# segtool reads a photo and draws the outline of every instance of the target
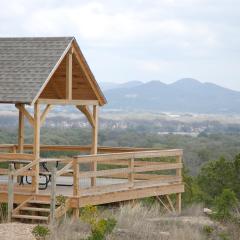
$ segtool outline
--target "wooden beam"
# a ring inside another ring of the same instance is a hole
[[[48,104],[41,115],[41,116],[40,120],[41,126],[45,120],[47,115],[51,109],[52,107],[52,105]]]
[[[58,171],[57,172],[57,176],[61,176],[63,174],[70,171],[67,171],[72,167],[73,163],[73,161],[72,161],[66,165],[61,169]]]
[[[66,99],[71,100],[72,100],[72,47],[66,57]]]
[[[57,99],[47,99],[41,98],[36,101],[40,104],[44,104],[59,105],[76,105],[74,106],[81,105],[97,105],[98,103],[98,101],[96,100],[73,100]]]
[[[30,113],[26,110],[24,105],[15,104],[17,105],[15,105],[19,110],[20,111],[21,111],[28,120],[31,125],[33,126],[34,124],[34,119]]]
[[[25,154],[17,153],[0,153],[0,160],[8,161],[9,159],[9,161],[16,160],[16,161],[21,160],[34,160],[34,156],[33,154],[29,154],[23,153]]]
[[[40,105],[37,103],[35,103],[34,106],[34,136],[33,153],[35,158],[36,159],[34,160],[39,162],[40,158]],[[32,180],[33,187],[35,190],[36,194],[38,194],[39,178],[39,163],[38,163],[34,166],[33,170],[35,171],[35,175],[33,178],[33,182]]]
[[[88,106],[84,105],[80,105],[82,106],[76,106],[77,108],[78,109],[85,115],[89,122],[93,129],[94,127],[95,129],[95,120],[92,114],[91,113],[91,112]]]
[[[94,105],[93,108],[93,113],[94,123],[95,123],[93,128],[92,126],[92,149],[91,151],[93,155],[97,155],[98,147],[98,112],[99,110],[97,105]],[[91,170],[95,172],[97,172],[97,161],[94,161],[91,165]],[[96,186],[96,177],[92,177],[91,180],[91,185],[92,187]]]

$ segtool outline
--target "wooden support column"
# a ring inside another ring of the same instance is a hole
[[[24,114],[21,109],[20,107],[19,112],[19,120],[18,135],[18,149],[19,153],[23,153],[24,151]]]
[[[24,153],[24,114],[21,108],[19,108],[19,114],[18,131],[18,152],[20,153]],[[22,165],[21,164],[17,164],[16,167],[18,169],[22,167]],[[22,181],[21,180],[21,176],[18,177],[18,182]]]
[[[55,218],[56,199],[56,174],[57,170],[56,167],[52,167],[51,174],[51,192],[50,209],[50,223],[53,224],[54,224]]]
[[[130,158],[132,159],[129,159],[128,166],[131,170],[131,171],[128,175],[128,180],[131,185],[132,188],[134,184],[134,158]]]
[[[68,54],[67,53],[66,64],[66,99],[71,100],[72,100],[72,50],[71,48]]]
[[[182,209],[181,202],[181,193],[177,193],[176,196],[176,211],[179,213],[181,213],[181,207]],[[178,177],[182,177],[182,169],[177,169],[176,172],[176,176]],[[178,156],[176,162],[178,163],[182,163],[182,156]]]
[[[79,187],[80,187],[79,180],[79,176],[80,172],[79,174],[80,167],[78,161],[77,157],[76,159],[75,157],[73,160],[73,196],[79,198],[79,192],[80,194]],[[73,209],[73,217],[76,219],[80,218],[79,217],[79,205],[78,207]],[[78,202],[79,204],[79,200],[78,198]]]
[[[39,161],[40,157],[40,116],[40,105],[37,103],[35,103],[34,106],[34,136],[33,153],[36,161]],[[39,163],[37,163],[35,167],[33,169],[34,173],[35,173],[32,181],[33,187],[34,190],[36,194],[38,193],[39,181]]]
[[[91,153],[95,155],[96,153],[97,155],[98,147],[98,112],[99,110],[97,105],[94,105],[93,108],[93,115],[94,121],[95,123],[93,127],[92,125],[92,149]],[[95,160],[91,165],[91,170],[93,171],[97,171],[97,163]],[[91,180],[91,186],[96,186],[96,177],[92,177]]]
[[[11,222],[12,216],[13,207],[14,201],[14,166],[13,164],[9,164],[8,181],[8,222]]]

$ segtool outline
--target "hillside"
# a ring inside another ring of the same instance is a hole
[[[179,112],[206,113],[224,113],[228,114],[235,113],[240,113],[240,92],[235,91],[210,83],[202,83],[194,79],[186,78],[177,81],[171,84],[166,84],[159,81],[151,81],[146,83],[142,83],[138,81],[135,81],[123,84],[112,84],[108,83],[107,85],[102,84],[103,89],[108,101],[106,108],[111,109],[131,110],[152,111]]]

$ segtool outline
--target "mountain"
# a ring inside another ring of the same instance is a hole
[[[104,82],[100,82],[99,84],[102,90],[105,91],[112,89],[123,88],[128,88],[135,87],[144,83],[140,81],[128,81],[130,82],[122,83],[118,83]]]
[[[189,78],[183,78],[171,84],[166,84],[156,80],[145,83],[137,81],[130,82],[123,84],[117,84],[112,88],[105,89],[104,92],[108,101],[106,108],[110,109],[131,110],[179,112],[206,113],[210,114],[211,113],[240,113],[240,92],[231,90],[211,83],[203,83],[197,80]]]

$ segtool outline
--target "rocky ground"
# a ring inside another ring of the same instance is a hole
[[[31,233],[34,226],[34,225],[18,223],[4,223],[0,224],[0,239],[3,240],[35,240],[35,239]]]

